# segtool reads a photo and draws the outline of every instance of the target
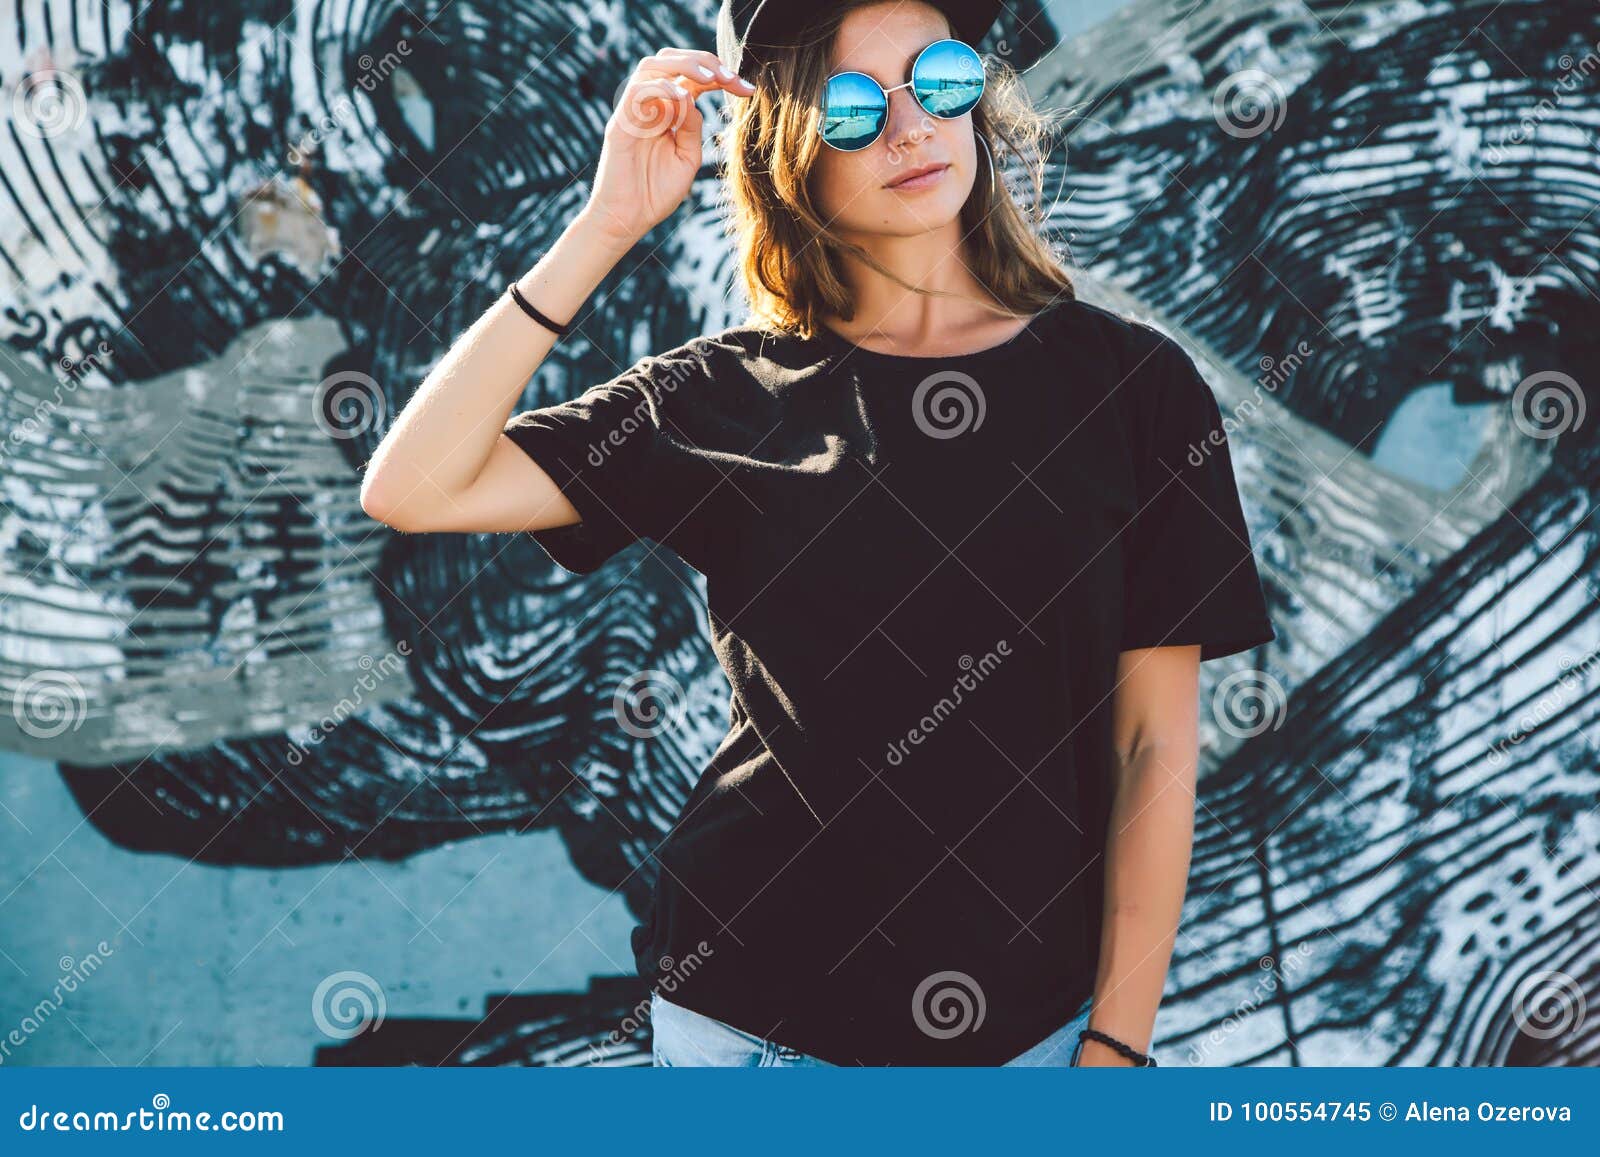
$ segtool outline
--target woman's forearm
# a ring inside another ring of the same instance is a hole
[[[427,525],[431,515],[476,480],[524,387],[556,342],[556,334],[529,318],[505,293],[459,337],[424,380],[374,452],[362,481],[361,502],[365,511],[382,520]],[[558,323],[568,323],[633,243],[587,209],[575,216],[548,252],[517,282],[529,303]]]
[[[1196,751],[1190,744],[1145,747],[1120,768],[1109,825],[1104,920],[1090,1025],[1140,1050],[1148,1051],[1181,916],[1192,850]],[[1108,1047],[1090,1040],[1084,1047],[1084,1063],[1128,1063]]]

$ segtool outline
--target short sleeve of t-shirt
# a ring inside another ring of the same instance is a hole
[[[649,538],[679,550],[686,556],[697,507],[701,454],[678,430],[672,415],[705,367],[692,353],[676,352],[645,357],[614,378],[591,387],[568,401],[512,414],[502,432],[550,475],[580,516],[580,522],[529,533],[552,560],[572,574],[588,574],[640,538]]]
[[[1234,475],[1229,446],[1216,398],[1186,351],[1172,339],[1159,333],[1157,346],[1134,374],[1149,374],[1136,387],[1134,448],[1138,510],[1124,533],[1124,611],[1121,649],[1200,644],[1202,661],[1226,656],[1276,638],[1269,618]]]

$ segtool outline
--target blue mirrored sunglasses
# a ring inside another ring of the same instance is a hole
[[[827,79],[824,90],[820,132],[823,142],[840,151],[858,151],[875,143],[886,127],[890,92],[909,87],[919,106],[932,116],[951,120],[972,111],[984,93],[985,77],[981,56],[969,45],[957,39],[944,39],[928,44],[917,56],[911,68],[911,80],[886,90],[872,76],[856,71],[838,72]]]

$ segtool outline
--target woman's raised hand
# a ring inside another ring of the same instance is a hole
[[[724,67],[714,52],[667,47],[641,60],[620,91],[606,128],[594,187],[587,206],[597,226],[630,246],[673,212],[687,195],[702,164],[702,117],[694,102],[702,92],[720,88],[740,98],[754,94],[755,87]]]

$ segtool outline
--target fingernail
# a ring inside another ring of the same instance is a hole
[[[696,67],[705,79],[712,79],[715,74],[708,68],[702,65]]]

